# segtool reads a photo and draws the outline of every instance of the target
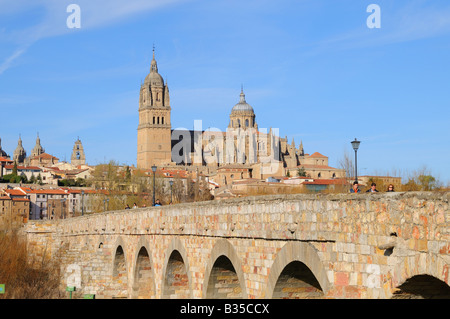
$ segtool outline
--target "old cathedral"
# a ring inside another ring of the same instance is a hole
[[[160,168],[181,168],[189,170],[196,170],[214,178],[220,184],[226,184],[232,180],[249,178],[260,179],[265,179],[272,176],[296,176],[296,172],[300,169],[305,170],[308,176],[316,178],[333,178],[344,177],[345,173],[341,170],[328,166],[328,157],[316,152],[311,155],[305,154],[302,142],[297,149],[294,140],[289,144],[287,138],[279,138],[277,129],[259,130],[254,109],[247,103],[242,86],[238,102],[232,108],[229,117],[229,124],[225,132],[197,130],[194,123],[194,130],[173,130],[171,126],[171,109],[168,85],[159,74],[154,49],[149,72],[140,88],[139,105],[139,122],[137,132],[137,169],[149,170],[154,165]]]

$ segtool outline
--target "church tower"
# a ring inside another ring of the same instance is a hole
[[[44,148],[41,145],[40,139],[38,133],[35,146],[32,150],[31,152],[31,156],[29,157],[33,157],[38,156],[45,152]]]
[[[151,62],[150,71],[140,89],[139,106],[139,120],[137,142],[137,168],[150,169],[152,165],[170,164],[171,160],[171,126],[170,117],[171,111],[169,93],[167,82],[165,84],[158,70],[153,49],[153,58]]]
[[[78,138],[74,145],[71,157],[71,164],[75,166],[84,165],[86,161],[85,159],[85,155],[83,147],[81,142]]]
[[[26,152],[24,148],[23,147],[21,137],[19,136],[18,144],[13,154],[13,160],[18,164],[23,164],[26,158]]]

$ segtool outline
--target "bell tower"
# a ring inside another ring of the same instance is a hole
[[[84,150],[81,142],[79,138],[78,138],[74,145],[72,152],[71,159],[71,164],[75,166],[84,165],[86,162]]]
[[[152,165],[170,164],[171,160],[171,123],[170,119],[171,111],[168,85],[163,80],[158,71],[157,63],[155,59],[155,53],[153,48],[153,57],[151,62],[150,71],[140,89],[139,106],[139,120],[137,142],[137,168],[150,169]]]

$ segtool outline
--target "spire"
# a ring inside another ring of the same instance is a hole
[[[243,91],[243,86],[241,83],[241,88],[240,99],[239,103],[246,103],[245,99],[245,95]]]
[[[152,59],[151,64],[150,72],[154,72],[158,73],[158,71],[157,64],[155,58],[155,47],[153,44],[153,55]]]

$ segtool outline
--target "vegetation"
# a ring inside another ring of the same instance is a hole
[[[0,295],[0,299],[54,299],[62,297],[59,290],[60,280],[59,267],[57,262],[48,260],[44,257],[40,260],[30,261],[27,254],[27,246],[25,240],[19,235],[17,231],[4,231],[0,233],[0,283],[5,284],[5,293]]]
[[[106,210],[113,210],[124,209],[127,205],[132,208],[135,203],[139,207],[153,206],[153,190],[155,187],[155,199],[159,199],[164,205],[175,203],[209,200],[213,199],[206,184],[202,181],[194,181],[191,177],[183,178],[179,176],[172,177],[173,185],[169,184],[169,178],[160,176],[158,172],[153,181],[153,174],[148,175],[146,171],[136,169],[132,169],[128,166],[122,166],[113,160],[106,164],[100,164],[96,166],[92,173],[92,177],[89,183],[96,189],[105,191],[103,195],[95,198],[91,204],[93,211],[100,212]]]
[[[83,187],[88,186],[89,182],[82,178],[77,178],[76,180],[72,179],[66,179],[58,180],[58,186],[67,187]]]

